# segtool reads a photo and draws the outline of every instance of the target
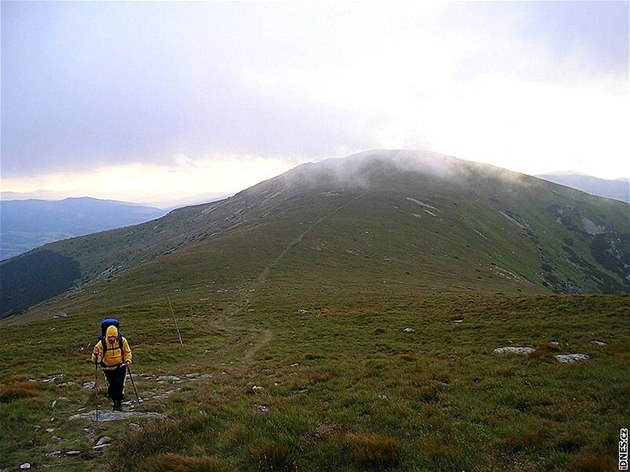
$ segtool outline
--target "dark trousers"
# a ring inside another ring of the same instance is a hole
[[[109,385],[108,390],[108,396],[115,402],[121,402],[123,398],[123,392],[126,373],[126,366],[122,366],[112,370],[104,370],[105,375],[107,379]]]

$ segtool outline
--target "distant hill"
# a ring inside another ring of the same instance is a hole
[[[33,311],[99,309],[164,300],[165,292],[200,299],[210,290],[238,292],[252,280],[259,280],[256,297],[310,293],[331,300],[340,293],[369,294],[376,290],[409,294],[474,292],[497,293],[630,293],[630,205],[592,195],[515,172],[432,153],[405,151],[377,151],[300,166],[224,200],[175,210],[156,221],[49,244],[0,264],[3,315],[21,310],[59,294],[66,293]]]
[[[58,201],[36,200],[5,200],[0,202],[0,260],[8,259],[47,243],[106,230],[138,224],[163,216],[166,211],[155,208],[136,205],[124,202],[86,198],[70,198]]]
[[[628,179],[608,180],[580,174],[562,173],[551,173],[536,176],[548,181],[580,190],[593,195],[619,200],[625,202],[630,203],[630,182]]]

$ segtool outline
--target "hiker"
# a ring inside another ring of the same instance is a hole
[[[120,335],[116,326],[112,325],[107,328],[105,335],[95,346],[92,353],[92,362],[96,364],[100,364],[103,369],[109,385],[108,390],[108,396],[113,400],[113,411],[122,411],[123,392],[127,366],[131,364],[132,354],[127,339]]]

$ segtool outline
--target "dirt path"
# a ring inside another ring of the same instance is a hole
[[[244,357],[243,362],[247,364],[251,363],[256,354],[268,344],[274,337],[274,333],[271,329],[267,329],[263,331],[261,339],[250,349],[246,352]]]
[[[226,311],[225,315],[237,315],[241,313],[250,306],[258,288],[264,284],[273,268],[282,260],[289,251],[302,241],[304,237],[322,222],[334,215],[344,208],[353,203],[360,198],[364,196],[366,192],[364,192],[359,195],[351,199],[318,219],[305,230],[292,240],[288,244],[270,263],[266,265],[253,282],[241,290],[231,306]],[[270,329],[265,329],[260,336],[260,339],[244,355],[243,362],[247,364],[251,363],[256,354],[274,339],[274,332]]]

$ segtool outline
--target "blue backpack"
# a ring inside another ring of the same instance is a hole
[[[117,328],[118,332],[118,339],[117,337],[119,347],[122,351],[122,336],[120,330],[120,324],[118,320],[114,318],[106,318],[101,321],[100,330],[100,334],[96,344],[100,341],[103,348],[102,356],[104,357],[107,349],[106,336],[106,332],[109,326],[114,326]]]

